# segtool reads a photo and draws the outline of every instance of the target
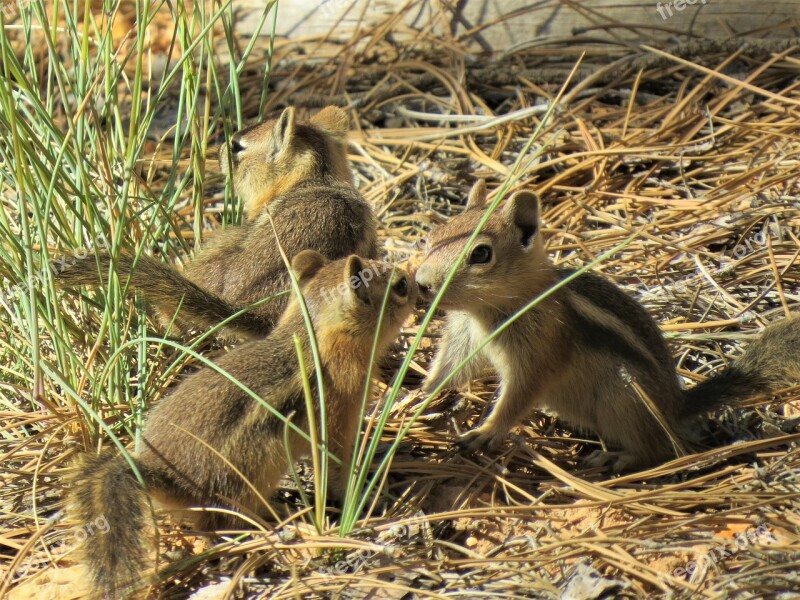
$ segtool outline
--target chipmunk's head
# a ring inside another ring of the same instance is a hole
[[[311,181],[338,182],[352,185],[353,177],[346,155],[347,136],[349,121],[347,114],[339,107],[329,106],[315,115],[305,124],[296,123],[294,107],[287,107],[277,119],[264,122],[240,131],[233,135],[230,146],[223,145],[219,152],[219,163],[222,173],[231,173],[235,189],[245,202],[245,213],[249,219],[256,218],[262,209],[276,198],[297,186]]]
[[[339,335],[371,346],[383,311],[380,345],[385,346],[396,336],[403,323],[413,310],[417,295],[417,286],[412,276],[406,271],[383,262],[365,259],[354,255],[335,261],[329,261],[315,250],[305,250],[294,257],[292,267],[302,290],[305,301],[317,332],[336,330]]]
[[[430,301],[439,293],[451,269],[455,268],[455,273],[440,302],[442,309],[476,311],[493,308],[503,310],[512,309],[529,300],[546,274],[547,261],[540,233],[540,205],[538,196],[530,191],[521,191],[514,194],[491,215],[479,234],[470,244],[464,260],[459,262],[458,258],[484,215],[487,202],[487,192],[484,180],[479,180],[471,190],[465,212],[432,231],[428,237],[426,257],[416,272],[416,279],[423,299]]]

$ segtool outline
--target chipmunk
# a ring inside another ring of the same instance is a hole
[[[346,156],[347,114],[339,108],[330,106],[313,116],[307,124],[297,124],[293,107],[286,108],[278,119],[262,123],[235,133],[229,148],[222,146],[219,152],[219,164],[223,173],[231,174],[236,189],[244,201],[245,221],[243,225],[224,228],[187,263],[183,273],[149,256],[134,257],[124,254],[113,264],[120,278],[127,280],[157,307],[161,321],[166,325],[177,315],[176,324],[180,330],[217,324],[255,302],[289,289],[289,277],[280,254],[276,237],[290,258],[305,249],[314,249],[332,260],[355,254],[369,258],[377,257],[376,220],[370,207],[355,189],[351,170]],[[287,303],[288,295],[283,295],[263,303],[238,317],[226,330],[240,337],[263,336],[271,330]],[[96,262],[103,277],[112,267],[112,259],[106,254],[80,259],[56,276],[61,287],[98,283]]]
[[[609,465],[617,472],[650,465],[675,455],[665,424],[674,433],[692,416],[779,387],[800,376],[800,319],[786,320],[770,327],[726,370],[687,390],[681,388],[671,354],[656,322],[637,301],[606,279],[588,271],[569,282],[526,312],[495,338],[450,381],[456,387],[474,378],[484,366],[492,365],[500,375],[500,394],[484,424],[460,437],[460,445],[469,450],[498,447],[512,427],[533,408],[547,406],[576,428],[595,432],[617,452],[595,452],[587,461],[590,466]],[[575,271],[554,266],[546,255],[540,230],[540,201],[532,191],[518,191],[507,200],[504,208],[491,215],[442,297],[440,305],[447,313],[444,334],[423,390],[432,391],[495,329],[536,297]],[[482,180],[472,188],[465,211],[430,233],[426,256],[415,274],[421,297],[429,301],[436,295],[485,211],[487,192]]]
[[[104,515],[110,530],[82,548],[97,592],[112,596],[127,585],[140,579],[140,571],[148,561],[148,494],[158,504],[179,509],[191,506],[224,506],[263,513],[263,504],[289,467],[284,440],[286,424],[230,380],[209,367],[193,373],[148,414],[142,433],[141,450],[133,459],[146,485],[142,488],[125,458],[113,451],[83,457],[72,480],[71,513],[82,527]],[[300,252],[292,262],[312,321],[322,366],[329,450],[341,459],[345,472],[350,463],[376,331],[380,327],[375,356],[383,353],[414,307],[418,288],[407,272],[382,263],[353,256],[331,262],[314,250]],[[275,329],[266,339],[246,342],[225,355],[215,363],[304,431],[309,431],[304,391],[294,338],[300,338],[306,366],[314,364],[299,302],[294,296]],[[332,462],[329,486],[333,498],[343,498],[347,484],[346,476]],[[292,458],[308,456],[311,444],[290,428],[288,436]],[[212,530],[229,520],[218,512],[200,512],[199,527]],[[316,374],[311,366],[312,395],[317,403]],[[379,320],[386,290],[390,287],[382,324]]]

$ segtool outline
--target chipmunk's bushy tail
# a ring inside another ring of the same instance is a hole
[[[174,268],[146,255],[141,255],[137,258],[123,253],[116,262],[114,267],[121,281],[129,280],[131,287],[142,292],[147,300],[161,310],[164,322],[169,323],[175,314],[179,317],[176,321],[179,328],[184,329],[192,327],[212,327],[231,317],[244,308],[232,304],[189,280]],[[54,275],[60,287],[73,287],[81,285],[99,285],[111,267],[111,258],[106,253],[76,260]],[[269,333],[275,324],[270,320],[253,311],[243,313],[228,325],[226,329],[244,337],[263,336]]]
[[[93,589],[103,598],[122,598],[126,587],[132,589],[143,582],[143,570],[151,563],[155,552],[155,531],[146,492],[137,479],[126,459],[111,449],[98,455],[83,455],[79,461],[77,471],[72,480],[69,512],[77,522],[75,533],[76,540],[81,542],[84,558],[91,574]]]
[[[727,369],[716,375],[685,391],[684,416],[688,417],[741,401],[756,395],[770,392],[790,385],[800,379],[800,317],[796,317],[781,321],[767,328],[761,336],[749,345],[744,354]]]

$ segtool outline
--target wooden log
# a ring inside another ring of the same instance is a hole
[[[572,38],[577,35],[588,35],[605,39],[616,39],[623,43],[639,40],[686,40],[688,36],[723,38],[750,35],[763,38],[762,30],[771,29],[770,37],[794,37],[800,22],[800,0],[771,0],[764,2],[749,0],[577,0],[568,4],[559,0],[532,1],[527,0],[454,0],[449,4],[460,7],[456,12],[447,10],[436,0],[422,0],[405,11],[406,2],[387,0],[325,0],[308,2],[288,0],[280,3],[276,35],[296,39],[330,34],[333,40],[350,40],[358,29],[371,28],[402,12],[402,27],[394,29],[393,36],[413,36],[428,29],[425,35],[460,40],[471,50],[502,52],[524,45]],[[264,8],[264,0],[237,0],[238,31],[252,35]],[[269,25],[261,33],[268,33]]]

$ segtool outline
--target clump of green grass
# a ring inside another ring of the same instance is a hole
[[[232,6],[223,2],[212,15],[199,3],[188,13],[182,3],[135,3],[137,27],[125,39],[114,39],[111,23],[118,17],[122,2],[106,2],[103,11],[92,12],[89,5],[35,2],[23,6],[14,24],[4,24],[0,45],[2,68],[0,79],[0,178],[3,194],[0,221],[4,306],[0,321],[9,379],[16,387],[14,394],[0,391],[0,399],[9,406],[37,408],[44,399],[57,399],[69,406],[82,405],[93,436],[97,434],[99,412],[122,406],[130,416],[120,419],[115,429],[137,427],[153,393],[154,362],[149,359],[160,351],[144,342],[149,326],[140,305],[134,312],[123,296],[125,283],[112,276],[106,289],[74,295],[73,311],[63,311],[65,294],[53,286],[53,272],[63,268],[73,259],[102,248],[115,257],[123,249],[139,252],[156,246],[169,255],[183,254],[189,249],[174,214],[177,208],[191,207],[196,240],[204,235],[203,209],[208,181],[205,167],[210,139],[227,137],[240,124],[238,74],[249,52],[220,61],[220,44],[233,51],[236,45],[231,27]],[[167,11],[176,22],[162,74],[151,72],[146,37],[148,21]],[[97,343],[74,344],[75,334],[87,326],[79,317],[98,320]],[[153,146],[172,146],[172,161],[166,165],[153,161]],[[222,221],[237,222],[240,213],[232,202],[224,203]],[[135,352],[120,352],[125,344],[139,337]],[[44,39],[45,52],[23,41],[32,39]]]

